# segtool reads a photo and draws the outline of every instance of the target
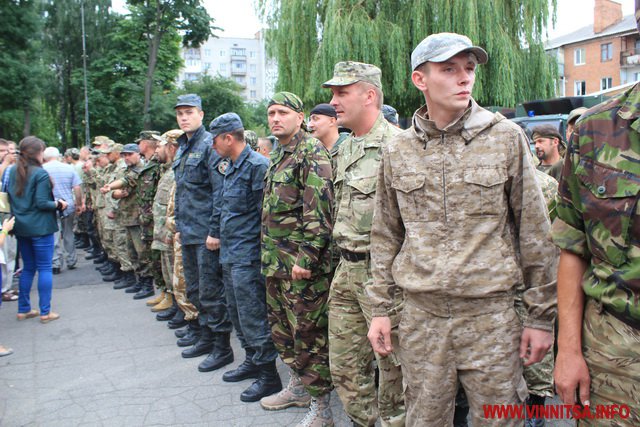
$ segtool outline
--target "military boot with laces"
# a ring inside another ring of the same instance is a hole
[[[273,395],[262,398],[260,401],[262,408],[266,410],[279,410],[291,407],[308,407],[311,400],[311,397],[305,389],[299,377],[292,373],[287,387],[278,393]]]
[[[330,403],[330,393],[325,394],[311,399],[309,410],[305,416],[296,427],[334,427],[334,423]]]

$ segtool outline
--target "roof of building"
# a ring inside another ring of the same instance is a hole
[[[636,26],[635,16],[631,14],[624,17],[619,23],[612,25],[599,33],[595,34],[593,24],[588,25],[570,33],[547,41],[545,44],[545,50],[553,49],[567,45],[598,38],[614,35],[622,33],[635,32],[637,31]]]

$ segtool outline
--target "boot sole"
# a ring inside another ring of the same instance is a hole
[[[261,401],[260,405],[264,410],[275,411],[281,410],[293,407],[306,408],[310,407],[310,403],[311,399],[307,402],[290,402],[282,405],[274,406],[265,406]]]
[[[282,386],[279,387],[281,388],[271,390],[266,394],[265,395],[261,395],[253,396],[248,398],[246,397],[241,394],[240,399],[243,402],[248,403],[257,402],[261,400],[263,398],[272,395],[281,391],[282,390]]]
[[[211,372],[219,369],[232,363],[233,363],[234,358],[232,353],[231,355],[227,356],[224,360],[210,367],[202,368],[198,365],[198,371],[201,372]]]
[[[230,383],[234,383],[244,381],[250,379],[257,379],[259,375],[258,371],[257,373],[247,376],[245,376],[234,378],[229,379],[224,377],[224,374],[222,380],[225,382]],[[274,393],[281,391],[279,390]]]

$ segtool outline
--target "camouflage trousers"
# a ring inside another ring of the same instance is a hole
[[[148,246],[150,251],[151,275],[153,277],[154,283],[157,288],[162,291],[166,291],[166,284],[163,275],[162,267],[161,252],[155,249],[151,249],[152,241],[144,240],[144,241]]]
[[[329,367],[328,340],[328,321],[327,304],[330,285],[327,274],[307,280],[292,280],[267,277],[267,296],[268,316],[271,327],[272,339],[282,360],[286,364],[298,375],[309,394],[315,397],[328,393],[332,390],[331,376]]]
[[[228,312],[242,346],[245,350],[249,359],[256,365],[264,365],[275,360],[278,354],[271,338],[271,332],[267,317],[265,279],[261,272],[261,261],[257,260],[250,263],[238,264],[223,264],[223,278]]]
[[[173,250],[169,249],[170,250],[159,250],[160,258],[161,270],[163,281],[165,285],[165,291],[169,293],[173,293],[173,265],[174,263]]]
[[[135,255],[135,248],[133,248],[133,244],[125,227],[118,226],[113,233],[115,247],[116,247],[118,251],[117,255],[123,272],[135,271],[135,266],[134,261],[137,262],[137,255],[133,260],[131,255],[132,251]]]
[[[588,367],[591,381],[590,400],[591,408],[601,405],[627,405],[630,409],[630,415],[627,419],[618,418],[609,421],[609,425],[635,427],[640,426],[640,330],[635,329],[602,310],[601,305],[594,300],[589,298],[585,305],[583,321],[582,336],[583,355]],[[581,426],[598,426],[603,425],[602,420],[593,420],[583,419],[577,424]]]
[[[151,253],[150,242],[144,241],[142,238],[141,228],[138,226],[128,226],[126,227],[129,239],[132,243],[134,251],[130,254],[135,257],[134,267],[136,268],[135,273],[140,277],[153,277],[152,270]]]
[[[523,367],[523,373],[529,392],[535,396],[553,397],[555,393],[554,389],[553,380],[554,356],[552,346],[541,361],[532,365]],[[514,307],[521,323],[527,318],[527,311],[523,302],[521,293],[517,291]]]
[[[182,248],[181,244],[174,240],[173,247],[174,260],[173,269],[173,279],[172,283],[174,297],[179,308],[185,315],[185,320],[195,320],[198,316],[197,308],[187,299],[186,288],[186,283],[183,272],[182,253]]]
[[[528,396],[527,388],[523,376],[519,348],[522,328],[514,308],[514,298],[512,294],[482,299],[468,299],[415,294],[406,296],[398,331],[399,339],[399,354],[405,386],[406,426],[444,426],[453,424],[454,404],[459,380],[463,386],[470,405],[473,426],[522,426],[522,419],[484,419],[482,404],[522,404]]]
[[[349,417],[358,425],[367,426],[374,425],[379,415],[382,426],[405,426],[405,413],[402,374],[399,362],[395,354],[383,357],[373,352],[368,340],[367,335],[371,319],[371,309],[365,288],[372,280],[369,261],[352,262],[342,259],[339,264],[332,282],[329,299],[329,351],[332,380],[338,394]],[[397,328],[403,299],[399,296],[395,309],[396,315],[391,317],[393,345],[397,348]],[[379,370],[379,386],[376,394],[375,377],[373,366],[374,354]]]

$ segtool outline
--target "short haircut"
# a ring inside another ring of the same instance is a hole
[[[0,146],[8,146],[9,144],[9,142],[7,140],[0,138]]]
[[[266,143],[269,150],[272,150],[273,148],[273,143],[271,139],[267,137],[262,137],[258,138],[258,144],[259,146],[260,142]]]
[[[363,91],[372,90],[373,90],[376,95],[377,99],[376,106],[378,110],[381,110],[383,105],[384,100],[384,96],[382,90],[378,87],[372,84],[365,82],[358,82]]]
[[[230,132],[225,132],[218,135],[223,137],[228,134],[232,136],[235,140],[240,141],[245,141],[245,139],[244,132],[245,132],[244,128],[240,128],[234,130]]]

